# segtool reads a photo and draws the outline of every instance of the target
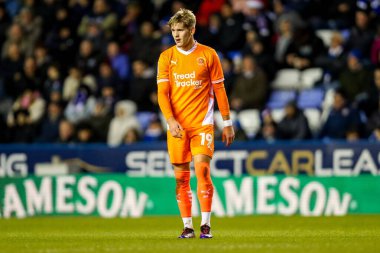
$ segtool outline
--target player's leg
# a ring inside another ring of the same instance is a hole
[[[211,229],[211,214],[212,200],[214,191],[214,187],[212,181],[210,173],[210,157],[208,156],[199,154],[194,156],[194,162],[195,172],[197,179],[197,193],[198,199],[200,203],[202,219],[201,222],[201,233],[200,238],[212,238]]]
[[[191,210],[192,206],[192,194],[190,184],[190,173],[189,162],[184,164],[173,164],[175,177],[176,181],[176,197],[181,216],[184,226],[183,231],[179,238],[194,238],[195,236],[193,226]]]
[[[210,233],[211,224],[210,220],[211,216],[211,210],[214,188],[211,177],[210,172],[210,160],[213,155],[214,147],[214,134],[212,126],[205,126],[196,131],[192,136],[191,141],[191,148],[193,156],[194,162],[195,172],[197,179],[197,194],[201,209],[202,216],[201,227],[201,238],[212,238],[211,231]]]
[[[191,160],[191,155],[189,147],[189,142],[185,133],[182,138],[173,138],[168,131],[167,139],[169,156],[174,169],[174,173],[176,181],[176,197],[180,213],[184,224],[184,228],[182,233],[179,238],[195,238],[194,231],[192,221],[191,209],[192,199],[192,194],[190,186],[190,168],[189,164]]]

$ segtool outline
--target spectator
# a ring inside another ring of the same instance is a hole
[[[350,107],[346,93],[343,89],[337,89],[334,96],[334,101],[331,110],[328,115],[326,122],[322,126],[322,128],[319,134],[319,138],[336,139],[346,139],[346,133],[350,128],[354,127],[361,130],[362,124],[359,112],[351,107]]]
[[[100,95],[104,87],[111,86],[122,96],[126,94],[125,93],[127,89],[127,87],[125,87],[127,83],[124,83],[120,80],[110,64],[110,63],[106,62],[102,62],[99,67],[99,71],[98,75],[96,79],[97,87],[97,94]]]
[[[355,142],[361,139],[359,130],[356,126],[352,126],[348,128],[346,132],[346,141],[349,142]]]
[[[55,31],[55,32],[59,30],[63,27],[66,27],[70,29],[70,31],[74,31],[74,28],[75,30],[77,26],[74,21],[74,17],[71,16],[68,9],[64,6],[57,6],[57,7],[54,14],[54,18],[52,18],[52,23],[47,25],[52,27],[46,30],[51,31]],[[46,19],[45,22],[47,21]]]
[[[107,50],[107,57],[113,70],[117,75],[119,79],[125,81],[129,79],[130,77],[130,64],[128,55],[125,54],[120,51],[120,48],[117,42],[113,41],[112,41],[108,43]]]
[[[38,134],[37,142],[48,143],[52,143],[56,141],[59,136],[59,125],[63,117],[62,109],[60,104],[55,102],[50,102],[48,105],[47,112],[41,122],[40,127],[39,136]]]
[[[323,54],[325,50],[323,42],[320,38],[316,36],[312,28],[308,26],[303,26],[305,27],[300,28],[295,31],[293,39],[288,48],[286,52],[286,61],[287,67],[299,69],[303,70],[307,68],[314,67],[314,60],[319,56]]]
[[[37,45],[34,51],[34,57],[36,64],[37,71],[42,79],[45,80],[47,75],[47,70],[51,63],[52,63],[52,59],[50,55],[48,54],[47,49],[44,45],[40,44],[42,45]]]
[[[78,66],[82,69],[83,69],[83,74],[85,75],[89,74],[96,75],[99,65],[100,61],[100,57],[96,51],[94,50],[93,43],[89,40],[82,40],[80,44],[79,53],[76,60]]]
[[[203,44],[207,45],[213,48],[218,51],[221,49],[220,43],[221,21],[220,15],[216,14],[212,14],[209,18],[209,21],[207,26],[201,26],[197,28],[197,31],[195,35],[198,41]]]
[[[291,101],[287,103],[284,109],[285,110],[285,114],[283,118],[277,126],[277,130],[278,138],[284,140],[303,140],[311,138],[311,131],[310,131],[307,119],[301,110],[297,106],[296,101]]]
[[[29,111],[25,109],[17,109],[19,110],[15,110],[11,117],[14,118],[14,122],[15,123],[10,126],[10,134],[11,138],[10,139],[12,143],[32,143],[34,139],[36,132],[36,128],[35,124],[33,124],[31,119],[30,118]]]
[[[243,46],[245,42],[245,32],[243,28],[244,16],[240,13],[234,13],[231,5],[227,2],[222,5],[220,14],[221,16],[220,41],[221,51],[226,54],[231,51],[240,50]]]
[[[210,18],[214,13],[216,13],[220,12],[221,8],[225,1],[226,0],[202,0],[204,1],[199,1],[200,3],[199,8],[196,15],[197,19],[197,23],[200,27],[204,27],[208,26]]]
[[[35,15],[41,17],[41,18],[43,22],[42,27],[44,35],[45,34],[54,27],[55,22],[59,21],[55,19],[56,13],[58,9],[62,2],[61,1],[53,0],[47,0],[39,1],[33,0],[31,1],[22,1],[25,2],[29,2],[30,5],[28,7],[32,9],[35,13]]]
[[[292,26],[290,21],[286,19],[282,19],[278,26],[277,35],[277,40],[274,47],[275,52],[274,55],[277,65],[281,68],[285,67],[286,65],[286,52],[288,48],[292,41],[294,34],[294,29],[296,29]]]
[[[247,7],[244,12],[245,16],[244,28],[247,32],[250,30],[255,32],[259,38],[263,40],[265,44],[270,44],[273,33],[273,25],[271,20],[266,13],[264,9],[264,4],[259,0],[248,0],[246,3]]]
[[[295,10],[290,8],[286,5],[284,0],[274,0],[272,4],[273,4],[273,11],[275,16],[271,18],[274,19],[274,28],[277,33],[281,30],[281,26],[284,20],[292,30],[295,30],[305,25],[305,22],[299,14]]]
[[[370,18],[367,10],[357,9],[355,13],[355,24],[350,30],[349,37],[347,41],[346,45],[349,50],[359,50],[362,56],[365,60],[369,60],[372,42],[375,34],[370,25]]]
[[[40,73],[38,73],[36,63],[33,57],[26,57],[24,61],[23,69],[19,78],[16,79],[13,84],[16,87],[20,90],[30,89],[35,90],[35,89],[40,91],[41,93],[42,87],[42,79],[40,75]]]
[[[326,85],[332,84],[337,82],[339,78],[340,73],[344,70],[347,60],[347,52],[344,46],[344,39],[342,35],[339,31],[335,31],[332,35],[329,47],[328,46],[327,51],[317,58],[315,62],[316,66],[320,67],[324,69],[325,75],[324,81]]]
[[[58,91],[61,93],[63,89],[63,86],[61,76],[61,72],[57,64],[53,64],[48,67],[47,72],[47,78],[43,85],[43,88],[42,93],[44,97],[45,101],[49,99],[50,95],[53,90]]]
[[[135,60],[132,65],[133,72],[133,76],[130,83],[129,94],[129,99],[135,102],[138,106],[138,111],[153,111],[153,112],[158,110],[156,105],[151,101],[151,97],[156,91],[156,82],[153,70],[144,62],[140,60]]]
[[[122,144],[124,136],[129,130],[134,128],[141,132],[141,127],[139,122],[135,114],[137,110],[137,107],[135,103],[129,100],[122,100],[117,103],[115,107],[115,117],[111,121],[109,130],[107,140],[108,145],[113,146],[117,146]]]
[[[16,119],[13,117],[17,111],[24,110],[28,112],[27,114],[21,113],[23,119],[27,119],[28,123],[33,124],[37,124],[44,114],[45,110],[45,100],[41,96],[39,92],[30,89],[26,89],[15,101],[12,106],[11,110],[8,114],[7,122],[9,126],[13,126]]]
[[[22,8],[18,16],[15,17],[14,22],[14,23],[19,24],[23,32],[23,39],[26,43],[27,44],[27,48],[26,55],[31,56],[34,49],[36,43],[40,38],[42,31],[42,21],[41,17],[37,16],[34,15],[33,10],[27,7],[23,7],[25,8]]]
[[[158,119],[151,121],[144,133],[143,140],[144,141],[158,141],[165,140],[166,136],[166,134],[164,130],[160,120]]]
[[[12,43],[14,44],[10,44],[7,50],[7,54],[1,65],[0,72],[4,82],[4,86],[5,93],[13,99],[17,98],[25,89],[25,85],[23,84],[16,86],[21,77],[23,65],[24,60],[19,47],[16,43]]]
[[[92,94],[90,88],[86,85],[82,84],[78,89],[78,90],[75,96],[71,99],[66,107],[65,112],[64,111],[65,116],[71,123],[76,124],[80,122],[89,118],[91,114],[94,109],[96,100],[95,99],[95,98]]]
[[[139,131],[135,128],[130,128],[126,133],[123,139],[123,144],[124,144],[128,145],[133,144],[140,141],[141,139]]]
[[[130,48],[133,35],[138,33],[141,24],[144,20],[144,18],[142,14],[142,8],[141,3],[136,1],[131,1],[133,2],[129,2],[125,8],[125,12],[123,16],[120,18],[119,25],[119,30],[118,34],[120,34],[118,39],[122,44],[122,50],[128,52],[130,52]]]
[[[157,60],[161,51],[160,48],[160,39],[155,32],[152,22],[146,21],[142,23],[138,33],[136,33],[133,37],[131,45],[130,54],[132,60],[141,60],[151,65],[156,63],[155,61]]]
[[[19,24],[15,23],[13,23],[9,28],[7,34],[6,40],[3,44],[2,49],[2,57],[0,58],[4,59],[8,56],[10,51],[9,47],[16,45],[19,50],[20,55],[27,55],[31,53],[30,48],[27,44],[24,33],[23,34],[22,28]]]
[[[105,143],[107,142],[107,135],[109,131],[109,126],[112,118],[110,109],[103,99],[97,99],[96,104],[91,116],[90,117],[87,121],[87,122],[91,127],[92,130],[98,141]]]
[[[255,138],[255,139],[259,140],[263,140],[270,143],[276,141],[277,139],[277,124],[273,119],[269,110],[264,110],[262,114],[262,124],[260,129],[258,133]]]
[[[83,144],[90,143],[94,143],[98,141],[94,131],[91,125],[87,122],[80,122],[77,126],[76,130],[76,134],[75,141],[77,143]]]
[[[59,123],[59,135],[56,142],[58,143],[67,144],[74,143],[74,139],[75,127],[70,121],[66,119],[62,119]]]
[[[118,99],[115,89],[112,85],[106,85],[102,87],[100,96],[98,100],[101,102],[104,108],[104,110],[103,108],[105,114],[112,115],[113,111],[114,111],[114,107]]]
[[[355,103],[359,95],[361,95],[369,90],[371,83],[371,76],[370,72],[363,67],[362,60],[363,60],[361,52],[358,50],[353,50],[349,52],[347,59],[347,66],[345,70],[340,73],[339,80],[341,86],[347,95],[348,100]]]
[[[250,56],[245,56],[243,59],[243,66],[242,73],[237,76],[231,95],[231,108],[238,111],[244,109],[260,109],[264,108],[267,98],[269,87],[267,82],[267,78],[264,72],[256,65],[256,61]]]
[[[255,59],[257,65],[264,71],[266,76],[269,80],[270,81],[274,78],[276,70],[275,62],[272,56],[272,55],[265,46],[263,41],[261,39],[257,38],[253,40],[253,41],[246,45],[243,51],[243,54],[250,55]]]
[[[107,39],[112,39],[117,25],[117,16],[115,13],[111,12],[106,0],[95,0],[93,4],[92,12],[90,14],[83,16],[82,20],[78,28],[78,35],[83,37],[88,27],[88,25],[95,22],[99,25],[101,29],[104,33]]]
[[[333,29],[341,29],[339,30],[350,28],[354,24],[355,8],[355,0],[329,0],[329,4],[330,3],[327,7],[326,18],[326,22],[328,26],[328,28]]]
[[[99,52],[100,55],[106,55],[107,41],[103,32],[100,24],[94,21],[91,21],[87,26],[85,33],[81,36],[81,40],[88,40],[92,42],[93,48],[95,52]]]
[[[54,31],[48,34],[47,39],[46,37],[45,44],[47,48],[49,48],[50,53],[53,59],[59,59],[61,66],[67,66],[72,65],[73,61],[77,56],[77,43],[76,38],[73,34],[69,27],[63,25],[58,31]]]
[[[82,81],[82,70],[77,66],[71,66],[69,69],[69,74],[65,79],[63,83],[63,91],[62,96],[65,101],[67,101],[71,100],[75,96],[80,85]]]
[[[91,5],[92,1],[88,0],[82,0],[78,1],[74,0],[69,0],[68,3],[68,5],[70,16],[73,20],[74,27],[78,27],[81,22],[83,17],[90,15],[91,11],[92,11],[92,7]]]
[[[380,123],[379,126],[378,124],[372,132],[368,139],[369,141],[374,142],[379,142],[380,140]]]

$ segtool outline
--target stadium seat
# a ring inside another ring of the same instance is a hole
[[[314,136],[317,134],[320,129],[321,125],[321,112],[319,109],[313,108],[308,108],[303,110],[304,114],[308,121],[309,127],[311,131]]]
[[[272,109],[283,108],[289,101],[297,99],[296,98],[296,91],[294,90],[273,90],[270,95],[269,99],[266,106],[267,108]]]
[[[323,42],[326,47],[329,47],[331,42],[331,38],[333,34],[334,30],[326,29],[319,29],[316,31],[316,35],[320,38],[321,38]]]
[[[217,129],[221,131],[224,127],[223,123],[223,119],[221,115],[220,111],[215,111],[214,114],[214,119],[215,125],[217,128]],[[231,110],[230,113],[230,117],[233,123],[234,124],[235,124],[237,119],[237,115],[236,111]]]
[[[260,115],[260,111],[256,109],[248,109],[240,111],[237,115],[237,118],[239,122],[241,127],[249,139],[250,139],[254,138],[257,133],[260,129],[261,124]]]
[[[300,71],[296,69],[290,68],[286,69],[281,69],[277,72],[274,80],[273,80],[271,84],[272,88],[277,89],[298,89],[300,86]]]
[[[322,80],[323,74],[323,69],[321,68],[311,68],[301,71],[300,79],[301,85],[300,89],[308,89],[314,87],[315,83],[321,80]]]
[[[299,92],[299,94],[297,100],[297,104],[300,109],[311,108],[321,108],[323,104],[324,94],[324,90],[320,88],[315,88],[313,89],[303,90]]]
[[[271,115],[273,119],[276,123],[279,123],[283,118],[285,114],[285,110],[282,108],[279,108],[271,110]]]
[[[155,119],[156,119],[157,115],[155,113],[147,111],[141,111],[143,112],[138,112],[137,111],[136,116],[143,130],[145,131],[151,122]]]

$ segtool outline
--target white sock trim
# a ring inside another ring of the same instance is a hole
[[[184,226],[184,228],[191,228],[193,229],[192,217],[185,217],[183,218],[182,218]]]
[[[211,221],[210,223],[211,216],[211,212],[201,212],[202,219],[201,224],[201,226],[205,224],[206,224],[211,227]]]

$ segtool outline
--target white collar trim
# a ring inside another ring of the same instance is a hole
[[[185,55],[189,55],[190,54],[197,48],[197,44],[198,44],[196,40],[192,48],[186,51],[177,47],[176,45],[176,47],[179,52]]]

